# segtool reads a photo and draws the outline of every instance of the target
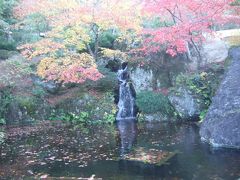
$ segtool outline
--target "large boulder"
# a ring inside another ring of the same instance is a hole
[[[172,105],[178,113],[179,115],[182,119],[193,120],[197,119],[199,117],[201,110],[201,106],[197,98],[188,90],[182,87],[180,87],[175,91],[170,93],[168,97]]]
[[[210,64],[217,63],[221,63],[225,61],[225,60],[228,56],[228,52],[230,47],[227,43],[227,42],[222,39],[219,35],[214,36],[207,34],[205,34],[205,40],[201,47],[199,47],[199,50],[201,54],[202,58],[202,59],[199,66],[204,67]],[[197,54],[194,49],[191,49],[192,52],[191,61],[188,65],[189,69],[193,71],[197,70],[198,68],[198,59]]]
[[[53,81],[45,81],[40,78],[40,77],[33,75],[32,78],[33,84],[39,86],[43,88],[48,92],[52,94],[55,94],[59,92],[61,86],[59,85],[61,84],[56,83]]]
[[[17,90],[10,87],[0,88],[0,120],[3,119],[6,123],[8,125],[19,125],[30,124],[34,122],[36,120],[46,120],[50,113],[51,108],[48,103],[44,100],[38,97],[32,96],[30,94],[26,95],[17,95],[13,93]]]
[[[28,113],[26,108],[20,106],[18,102],[14,101],[12,101],[9,105],[5,115],[5,117],[7,125],[19,125],[32,124],[30,123],[34,120],[28,115]]]
[[[100,93],[94,94],[86,92],[82,92],[77,94],[76,95],[76,96],[70,98],[64,99],[56,104],[54,108],[54,115],[56,119],[62,119],[64,115],[65,116],[73,115],[78,116],[81,118],[81,113],[87,113],[91,121],[106,120],[106,121],[113,118],[115,121],[115,115],[117,110],[114,101],[113,95],[110,93]]]
[[[4,118],[6,122],[7,125],[28,125],[40,120],[46,120],[50,116],[51,108],[48,104],[48,103],[42,100],[37,100],[37,101],[32,98],[28,97],[24,97],[20,99],[15,97],[11,101],[6,108],[6,110],[4,114]]]
[[[153,78],[153,74],[152,70],[149,70],[147,71],[142,68],[138,67],[134,69],[130,72],[130,76],[133,83],[133,85],[135,88],[137,92],[139,92],[145,90],[153,90],[152,83],[154,76]]]
[[[147,91],[158,90],[164,88],[172,87],[174,85],[175,79],[178,75],[185,72],[187,63],[188,61],[185,55],[180,55],[173,57],[172,57],[164,52],[154,54],[152,54],[146,57],[146,59],[141,65],[137,65],[132,62],[129,67],[131,68],[130,76],[132,80],[134,86],[137,92],[143,91]]]
[[[217,92],[215,97],[213,98],[212,103],[206,116],[205,119],[201,125],[200,133],[202,140],[206,141],[214,146],[221,147],[233,147],[240,148],[240,88],[239,84],[240,70],[239,72],[240,66],[240,47],[236,48],[230,49],[230,54],[232,57],[232,62]]]
[[[206,42],[204,43],[203,48],[203,63],[208,64],[215,63],[224,62],[225,60],[228,56],[229,47],[225,41],[220,38],[216,37],[208,37]],[[219,53],[220,52],[222,53]]]

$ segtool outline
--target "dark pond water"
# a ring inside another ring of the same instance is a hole
[[[95,178],[124,180],[161,179],[212,179],[216,180],[221,179],[236,179],[240,178],[240,150],[222,149],[214,149],[201,141],[198,133],[199,129],[195,124],[175,124],[153,123],[126,123],[122,122],[111,126],[72,127],[54,126],[49,129],[43,129],[39,132],[35,132],[31,133],[27,136],[19,136],[9,137],[2,146],[0,164],[0,171],[1,179],[9,179],[19,177],[66,177],[82,177],[86,178],[95,175]],[[171,153],[172,152],[177,153],[162,164],[158,166],[154,161],[154,154],[161,158],[163,154]],[[138,152],[138,155],[135,159],[127,158],[133,152]]]

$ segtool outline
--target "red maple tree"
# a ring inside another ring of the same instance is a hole
[[[189,45],[193,47],[197,52],[200,57],[201,57],[198,46],[198,44],[201,44],[205,39],[204,35],[207,33],[212,33],[214,29],[214,26],[219,25],[225,24],[227,22],[235,20],[240,20],[233,15],[235,11],[234,7],[230,5],[234,0],[144,0],[144,6],[143,12],[148,14],[150,20],[153,17],[158,19],[161,23],[161,26],[152,28],[153,27],[148,27],[144,29],[143,33],[147,36],[143,49],[146,52],[155,52],[161,49],[165,49],[170,55],[174,56],[178,53],[183,53],[189,51]]]

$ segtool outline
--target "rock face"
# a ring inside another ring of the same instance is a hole
[[[4,119],[6,120],[6,124],[9,125],[28,125],[33,123],[34,121],[39,120],[46,120],[48,116],[49,118],[50,112],[50,106],[45,102],[39,102],[39,104],[33,107],[27,107],[25,106],[15,99],[13,99],[11,103],[8,106],[5,113]]]
[[[168,97],[172,105],[177,111],[179,114],[181,118],[189,120],[198,118],[199,114],[200,114],[201,110],[200,104],[198,103],[196,98],[194,98],[192,94],[188,90],[181,87],[177,90],[177,93],[170,93]]]
[[[56,94],[59,90],[60,89],[60,85],[56,83],[53,81],[46,81],[46,82],[42,80],[42,79],[37,76],[32,76],[32,80],[34,84],[42,87],[48,92],[52,94]]]
[[[228,57],[228,52],[229,48],[225,41],[224,41],[219,38],[215,37],[216,38],[209,38],[211,37],[207,38],[207,42],[204,43],[203,48],[203,52],[204,64],[206,64],[222,62]],[[222,53],[219,53],[220,52]]]
[[[144,65],[139,65],[134,64],[129,66],[131,70],[130,73],[131,79],[135,88],[137,92],[144,91],[149,91],[156,90],[164,88],[172,87],[174,85],[175,79],[179,74],[184,73],[186,72],[188,60],[186,56],[187,55],[180,55],[173,57],[172,57],[164,52],[159,52],[161,53],[153,54],[149,55],[145,57],[146,59]]]
[[[145,90],[152,90],[153,72],[151,70],[147,71],[144,70],[144,69],[137,67],[139,68],[137,68],[133,71],[131,71],[131,75],[130,73],[131,79],[135,88],[137,92]]]
[[[200,128],[200,133],[202,140],[206,141],[214,146],[219,147],[233,147],[240,148],[240,88],[239,84],[240,70],[239,72],[240,66],[240,47],[236,48],[230,49],[230,54],[232,57],[232,62],[220,86],[218,91],[212,101],[212,105],[210,107],[205,119]]]
[[[200,47],[200,52],[202,57],[202,61],[200,62],[200,66],[203,67],[213,63],[217,63],[224,62],[227,57],[228,57],[229,45],[223,40],[219,37],[217,36],[213,37],[212,35],[208,35],[206,34],[205,36],[206,40],[202,45],[202,47]],[[189,63],[188,67],[193,71],[197,70],[197,59],[196,55],[194,55],[190,58],[192,59],[191,63]],[[220,52],[222,53],[219,53]]]
[[[11,102],[6,113],[6,115],[5,117],[7,125],[21,125],[30,124],[32,120],[32,119],[28,114],[26,109],[22,107],[20,107],[18,103],[14,102]]]

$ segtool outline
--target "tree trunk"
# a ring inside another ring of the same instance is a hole
[[[190,51],[189,44],[190,43],[186,42],[187,54],[187,59],[190,60],[192,59],[192,56]]]
[[[193,46],[197,53],[197,57],[198,55],[197,60],[197,70],[199,70],[201,65],[202,59],[202,57],[199,49],[191,37],[191,42]]]
[[[88,50],[91,55],[91,56],[95,58],[94,55],[95,57],[94,53],[91,48],[89,44],[87,43],[85,44]]]
[[[98,60],[98,56],[99,42],[99,33],[98,28],[97,28],[95,36],[95,46],[94,53],[94,57],[96,61]]]

